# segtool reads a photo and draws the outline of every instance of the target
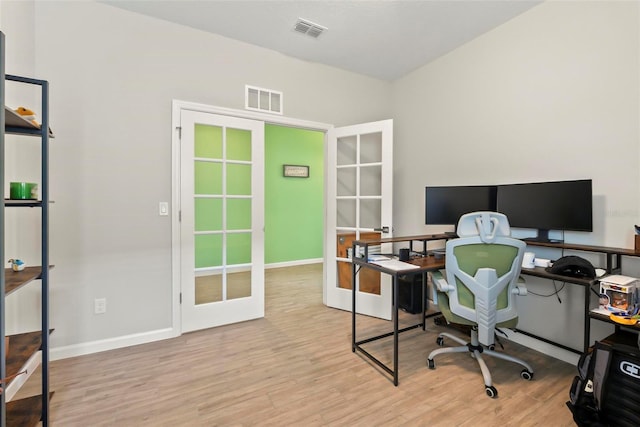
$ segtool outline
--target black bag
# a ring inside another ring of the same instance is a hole
[[[570,400],[566,403],[573,415],[573,419],[579,427],[595,427],[607,426],[636,427],[640,425],[640,350],[629,346],[596,342],[592,350],[582,355],[577,366],[579,375],[575,377],[570,390]]]
[[[592,279],[596,277],[594,266],[586,259],[576,256],[571,255],[562,257],[555,261],[551,267],[547,267],[546,270],[551,273],[561,275],[582,278],[588,278]]]

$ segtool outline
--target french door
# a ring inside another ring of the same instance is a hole
[[[182,333],[257,318],[264,316],[264,219],[263,178],[264,122],[253,120],[182,109],[180,115],[180,271]]]
[[[375,122],[331,129],[328,133],[327,162],[327,244],[325,248],[326,285],[326,302],[329,307],[352,311],[352,263],[352,241],[392,237],[392,166],[393,120]],[[369,269],[361,269],[356,277],[357,309],[359,313],[386,319],[391,319],[392,303],[391,277]],[[393,249],[389,243],[372,249],[380,253],[391,253]]]

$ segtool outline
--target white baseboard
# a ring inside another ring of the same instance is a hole
[[[305,265],[312,264],[323,263],[324,262],[323,258],[319,258],[315,259],[308,259],[291,261],[276,263],[265,264],[265,269],[279,268],[286,267]]]
[[[95,341],[88,342],[67,346],[50,348],[50,360],[58,360],[126,347],[167,339],[179,336],[179,332],[171,328],[158,330]],[[267,269],[322,263],[323,258],[309,259],[269,264],[264,267]]]
[[[167,328],[148,332],[117,337],[67,346],[50,348],[50,360],[58,360],[100,352],[142,344],[166,339],[173,338],[179,335],[173,328]]]
[[[509,340],[527,347],[575,366],[579,359],[580,355],[545,342],[541,341],[529,336],[509,330],[503,328],[503,330],[508,336]]]

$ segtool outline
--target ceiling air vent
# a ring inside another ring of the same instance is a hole
[[[249,110],[259,111],[279,114],[283,114],[283,96],[282,92],[246,85],[245,88],[245,108]]]
[[[295,31],[300,33],[305,34],[313,38],[318,38],[327,28],[325,27],[302,18],[298,18],[298,20],[295,25],[294,28]]]

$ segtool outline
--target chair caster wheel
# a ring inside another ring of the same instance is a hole
[[[435,363],[433,359],[429,359],[427,360],[428,364],[428,368],[431,369],[435,369]]]
[[[485,391],[488,397],[489,396],[491,398],[497,398],[498,392],[496,388],[492,386],[485,386]]]
[[[487,348],[492,351],[496,350],[495,349],[495,345],[491,344],[493,345],[491,345]]]
[[[444,338],[440,336],[436,338],[436,344],[441,347],[444,346]]]
[[[520,374],[521,378],[522,378],[529,381],[533,379],[533,377],[534,373],[527,370],[528,369],[523,369]]]

